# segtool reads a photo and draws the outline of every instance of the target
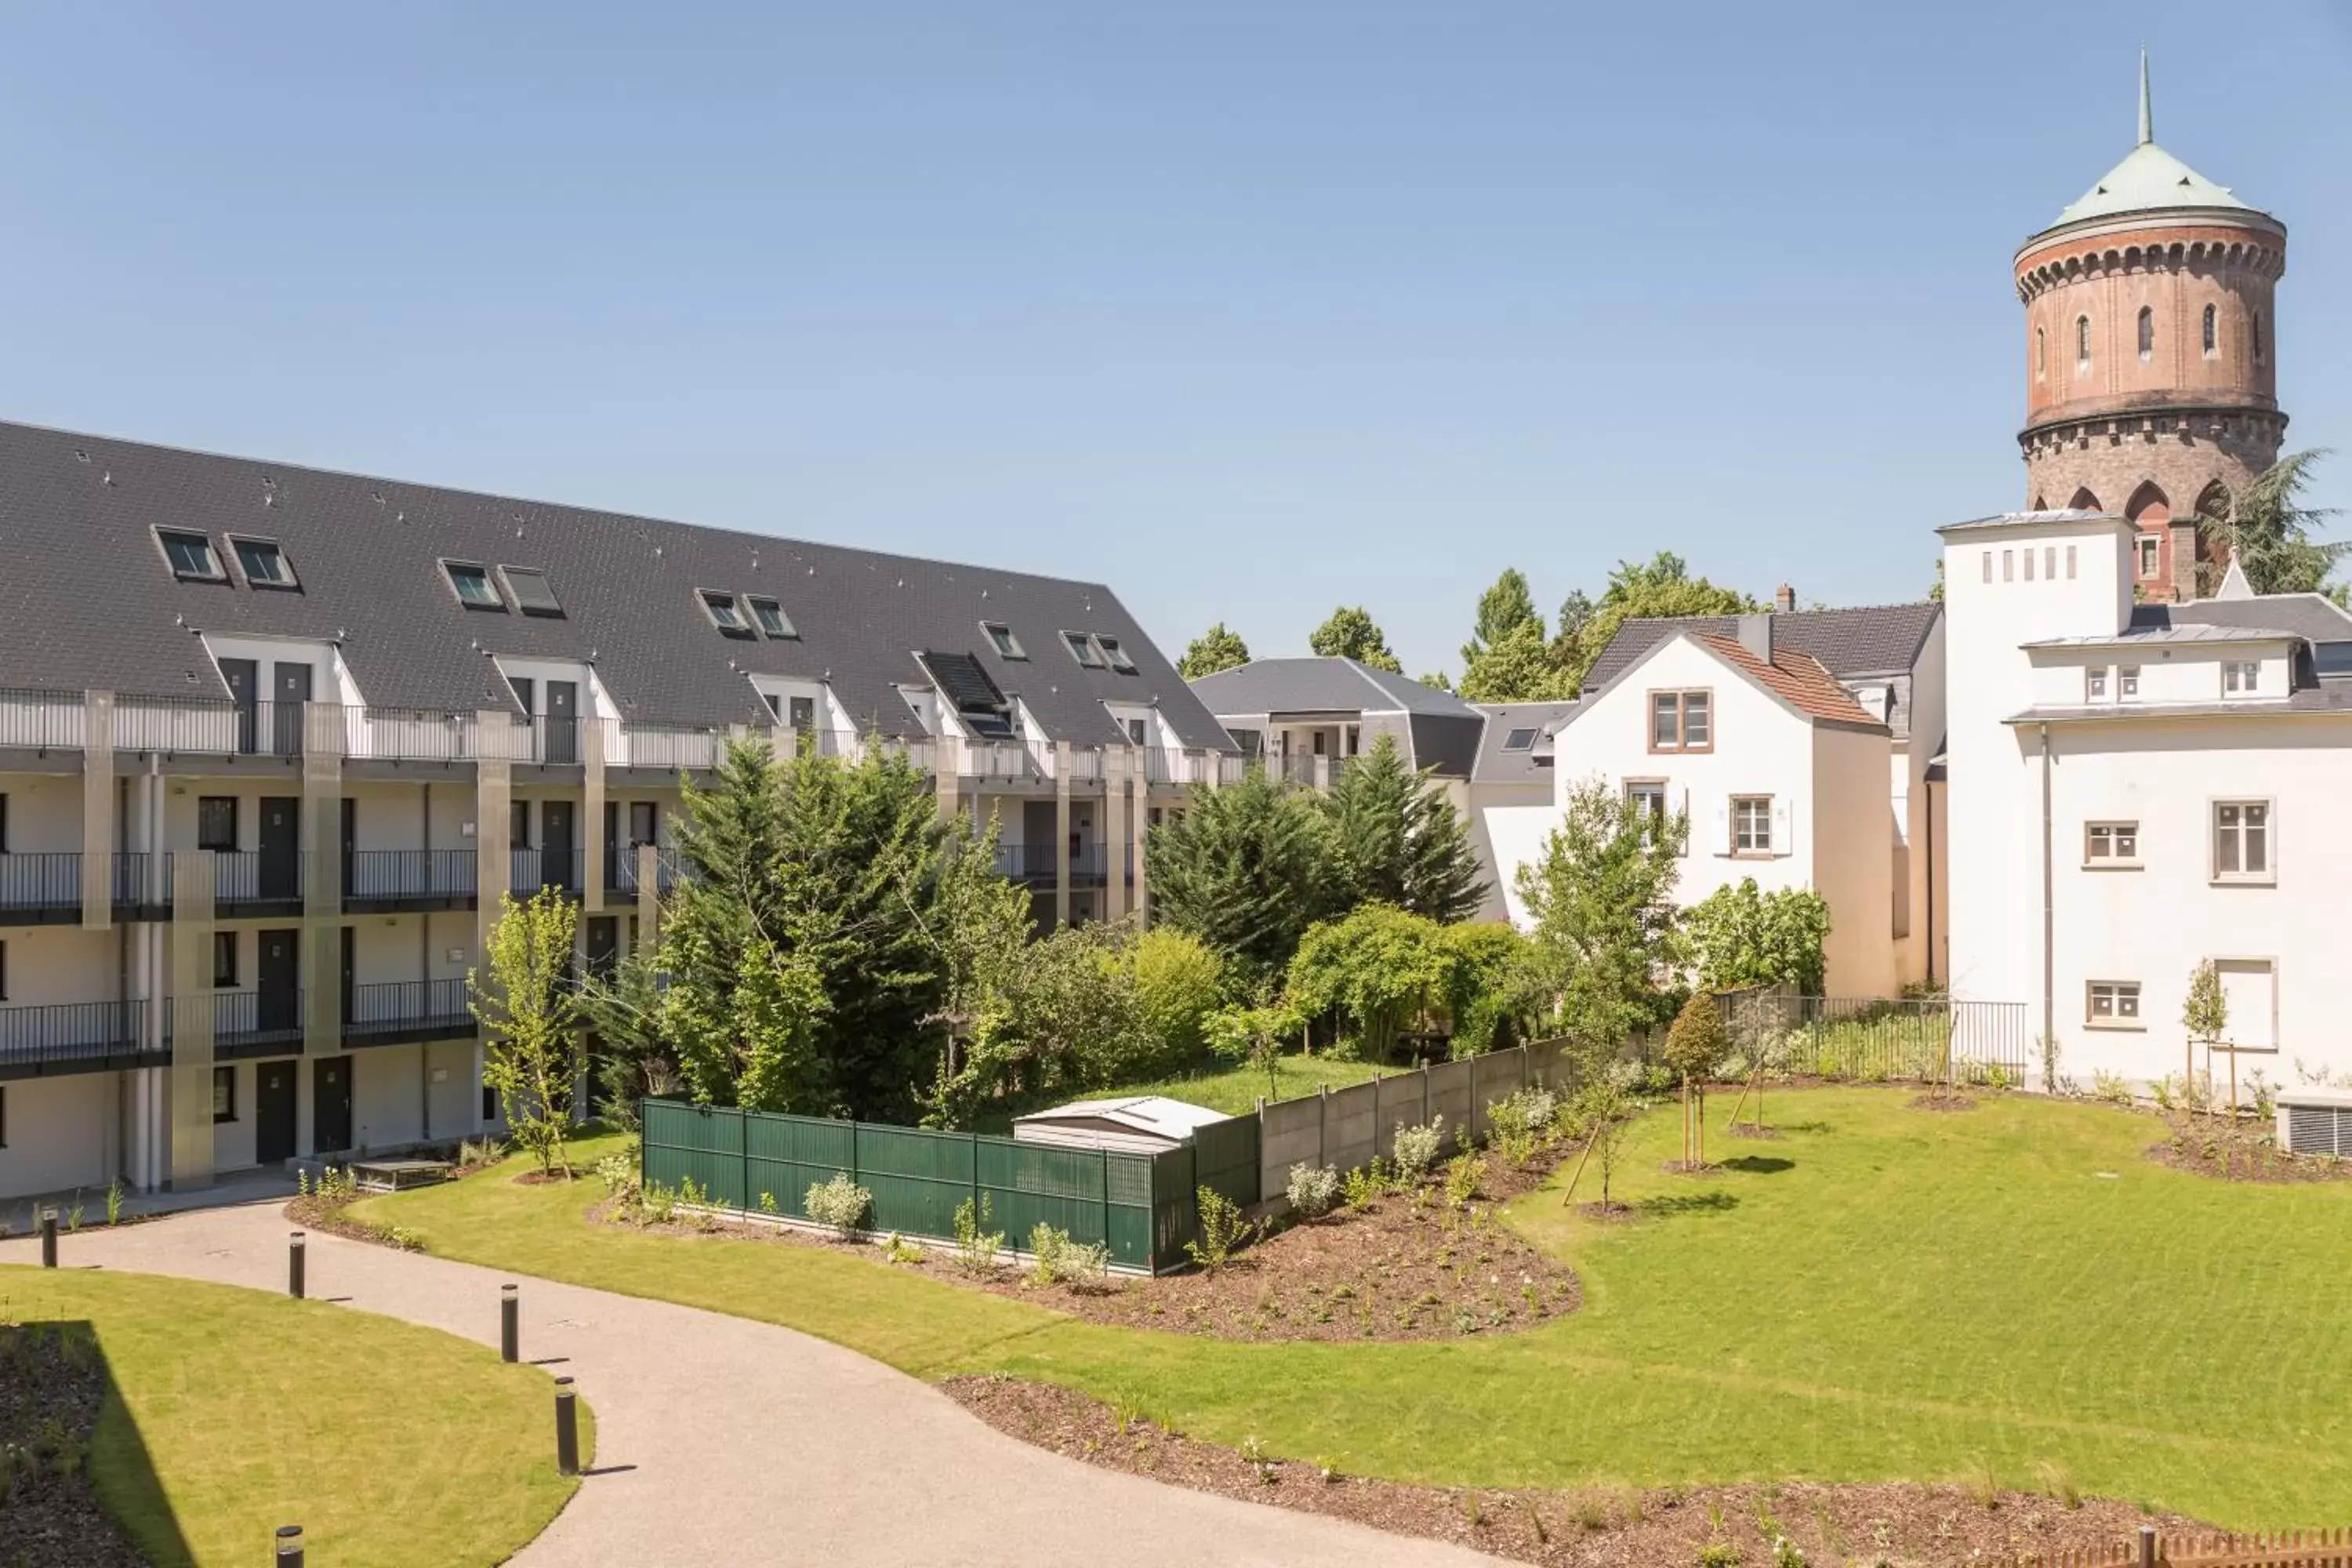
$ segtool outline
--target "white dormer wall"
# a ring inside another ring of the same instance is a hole
[[[250,659],[257,665],[257,698],[266,702],[274,699],[274,667],[279,664],[308,664],[311,670],[311,701],[361,708],[365,702],[335,643],[321,640],[228,636],[207,633],[200,638],[216,668],[223,659]]]
[[[1156,707],[1145,704],[1106,701],[1103,706],[1122,732],[1126,731],[1131,721],[1139,719],[1145,722],[1145,744],[1150,748],[1166,751],[1182,750],[1182,742]]]
[[[538,713],[543,717],[547,710],[544,690],[549,681],[573,683],[580,695],[579,716],[617,720],[623,717],[617,701],[598,678],[594,667],[583,661],[555,659],[494,654],[491,660],[503,678],[533,681],[540,693],[536,704]]]
[[[940,707],[936,692],[928,688],[901,684],[897,689],[900,696],[916,717],[925,733],[935,736],[942,733],[940,712]]]
[[[826,683],[819,680],[754,673],[748,676],[752,688],[771,711],[779,715],[778,723],[788,721],[793,698],[812,700],[814,723],[819,730],[836,732],[848,731],[856,728]]]
[[[2032,649],[2031,706],[2041,708],[2208,704],[2217,702],[2260,701],[2284,702],[2290,695],[2292,644],[2282,641],[2219,644],[2147,642]],[[2223,668],[2230,664],[2255,664],[2258,668],[2252,692],[2227,690]],[[2126,668],[2137,672],[2137,693],[2124,695],[2121,676]],[[2090,676],[2095,670],[2105,673],[2104,696],[2092,696]]]

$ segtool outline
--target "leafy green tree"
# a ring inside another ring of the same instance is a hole
[[[1312,800],[1253,769],[1240,783],[1197,793],[1186,812],[1145,837],[1145,857],[1155,919],[1160,924],[1191,933],[1261,976],[1286,964],[1304,930],[1333,908],[1334,882],[1326,820]]]
[[[1685,1163],[1704,1163],[1704,1103],[1706,1086],[1721,1068],[1728,1050],[1728,1040],[1718,1004],[1713,995],[1702,990],[1688,998],[1670,1026],[1664,1054],[1666,1063],[1683,1081]]]
[[[1379,900],[1446,923],[1474,913],[1487,890],[1466,820],[1432,773],[1417,773],[1406,763],[1391,735],[1379,735],[1370,750],[1352,759],[1318,801],[1330,830],[1328,837],[1339,890],[1347,905]]]
[[[1250,651],[1244,640],[1220,621],[1189,644],[1178,666],[1178,672],[1182,679],[1189,680],[1246,664],[1251,660]]]
[[[1451,692],[1455,689],[1449,675],[1444,669],[1437,669],[1416,678],[1419,684],[1438,690]]]
[[[669,1047],[661,1024],[662,989],[657,961],[650,948],[639,947],[618,961],[608,978],[583,980],[577,995],[581,1012],[595,1042],[594,1070],[603,1102],[602,1117],[626,1131],[637,1131],[639,1100],[669,1087]]]
[[[1560,631],[1554,644],[1559,663],[1577,689],[1622,623],[1626,619],[1729,615],[1759,611],[1763,606],[1745,594],[1690,576],[1685,561],[1672,552],[1662,551],[1646,563],[1619,562],[1599,603],[1589,614],[1577,613],[1576,595],[1562,608]]]
[[[1131,957],[1142,1015],[1159,1043],[1158,1056],[1168,1071],[1195,1064],[1206,1051],[1205,1020],[1223,1002],[1225,980],[1223,961],[1216,951],[1191,933],[1160,926],[1141,934],[1132,944]]]
[[[1542,619],[1536,608],[1527,577],[1516,568],[1506,568],[1494,584],[1483,592],[1478,602],[1473,636],[1460,649],[1465,667],[1475,666],[1482,655],[1507,633],[1522,626],[1533,626],[1539,639],[1544,634]]]
[[[2325,531],[2341,509],[2312,506],[2303,499],[2315,467],[2330,451],[2315,448],[2287,455],[2243,486],[2228,492],[2222,505],[2198,517],[2198,529],[2218,554],[2237,560],[2256,594],[2325,592],[2328,576],[2352,548],[2352,542],[2316,542],[2312,535]],[[2217,584],[2200,583],[2200,592],[2210,593]]]
[[[576,927],[576,908],[555,890],[543,888],[526,902],[502,894],[501,912],[485,942],[488,979],[473,970],[467,974],[470,1009],[485,1028],[482,1080],[496,1091],[515,1142],[538,1159],[541,1170],[571,1172],[563,1140],[573,1121],[576,1089],[586,1073],[585,1039],[571,973]]]
[[[1744,878],[1739,884],[1727,884],[1683,912],[1684,930],[1697,960],[1699,985],[1715,992],[1787,984],[1804,996],[1823,994],[1824,943],[1832,924],[1827,900],[1811,889],[1792,888],[1762,894],[1754,878]]]
[[[1518,889],[1534,922],[1534,935],[1561,978],[1561,1023],[1570,1036],[1599,1048],[1612,1048],[1657,1016],[1659,996],[1678,964],[1677,916],[1671,897],[1689,829],[1685,814],[1656,812],[1644,801],[1622,795],[1597,777],[1570,788],[1560,826],[1549,835],[1537,860],[1519,868]]]
[[[1569,671],[1560,665],[1555,646],[1546,638],[1540,621],[1529,620],[1507,628],[1465,668],[1459,695],[1468,701],[1485,703],[1522,702],[1558,700],[1574,697],[1578,689]]]
[[[941,1077],[930,1095],[935,1121],[968,1127],[982,1107],[993,1100],[1069,1094],[1156,1076],[1166,1065],[1161,1039],[1146,1010],[1132,960],[1133,936],[1125,927],[1091,923],[1063,927],[1024,950],[1020,963],[997,978],[958,1073]]]
[[[1446,1005],[1452,1019],[1451,1054],[1457,1058],[1505,1047],[1534,1035],[1549,1005],[1555,987],[1553,972],[1540,946],[1506,921],[1448,925],[1443,933],[1455,958]]]
[[[1288,1003],[1277,1001],[1251,1006],[1225,1007],[1210,1016],[1204,1025],[1210,1045],[1219,1058],[1239,1065],[1245,1062],[1260,1068],[1267,1076],[1267,1099],[1277,1096],[1277,1062],[1287,1041],[1302,1037],[1307,1021]]]
[[[1438,921],[1384,904],[1367,902],[1339,920],[1317,924],[1305,934],[1286,971],[1286,994],[1290,1005],[1309,1016],[1336,1012],[1352,1029],[1363,1060],[1388,1061],[1405,1022],[1451,993],[1456,956]]]
[[[1329,617],[1309,636],[1310,649],[1319,657],[1349,658],[1374,668],[1402,674],[1402,669],[1380,627],[1362,606],[1342,606],[1336,608]]]

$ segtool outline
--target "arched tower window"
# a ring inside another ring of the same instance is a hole
[[[2152,308],[2144,306],[2140,309],[2137,318],[2137,350],[2142,361],[2151,359],[2154,344],[2154,320]]]
[[[2034,373],[2038,380],[2043,375],[2046,368],[2046,336],[2044,329],[2036,327],[2034,337]]]
[[[2098,498],[2085,487],[2078,489],[2068,503],[2069,510],[2093,511],[2104,511]]]
[[[2078,316],[2075,325],[2077,344],[2077,362],[2078,373],[2087,368],[2091,360],[2091,324],[2087,315]]]
[[[2251,344],[2254,364],[2263,364],[2265,361],[2265,344],[2262,314],[2258,310],[2251,313],[2250,322],[2251,331]]]
[[[2218,341],[2218,327],[2217,306],[2209,302],[2203,309],[2201,346],[2203,353],[2209,358],[2216,355]]]

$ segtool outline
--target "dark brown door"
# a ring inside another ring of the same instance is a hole
[[[341,956],[340,977],[341,987],[340,1019],[345,1026],[354,1021],[355,927],[347,925],[341,928]]]
[[[574,804],[569,801],[547,800],[541,805],[541,882],[546,886],[571,888],[576,884],[572,871],[574,847]]]
[[[271,1061],[259,1064],[256,1073],[256,1154],[257,1163],[265,1165],[285,1162],[297,1152],[296,1063],[289,1061]]]
[[[257,689],[258,671],[256,660],[224,658],[218,662],[236,711],[236,750],[241,753],[253,753],[257,749],[256,718],[259,694]]]
[[[313,1067],[313,1150],[320,1153],[341,1152],[352,1147],[352,1060],[347,1056],[317,1059]]]
[[[273,700],[272,751],[278,755],[299,755],[302,752],[304,706],[312,695],[312,668],[307,663],[278,662],[274,666]]]
[[[299,1035],[301,1026],[299,997],[299,932],[295,930],[266,930],[257,933],[258,962],[256,973],[257,1028],[265,1034]]]
[[[547,742],[545,760],[548,763],[571,764],[580,762],[578,735],[577,685],[573,682],[550,680],[545,684]]]
[[[298,901],[302,896],[299,871],[299,797],[264,797],[260,802],[260,828],[257,860],[257,897],[262,900]]]

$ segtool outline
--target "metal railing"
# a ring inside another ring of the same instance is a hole
[[[402,1043],[428,1037],[446,1038],[473,1035],[476,1026],[464,978],[355,984],[349,988],[345,1000],[341,1036],[347,1047]]]
[[[1220,752],[1215,754],[1215,764],[1218,781],[1221,785],[1238,784],[1245,779],[1255,760],[1246,754]]]
[[[299,905],[304,900],[304,874],[308,851],[214,851],[215,905]]]
[[[0,854],[0,911],[79,910],[82,900],[81,879],[82,856],[79,853]]]
[[[640,888],[636,858],[637,845],[614,846],[605,860],[605,884],[607,890],[635,894]],[[655,859],[656,873],[655,892],[666,895],[675,888],[684,870],[677,851],[671,848],[657,848]]]
[[[1735,1049],[1752,1058],[1759,1052],[1775,1071],[1836,1081],[1904,1081],[1984,1083],[1997,1079],[2021,1086],[2032,1068],[2033,1035],[2026,1004],[1934,998],[1901,999],[1818,997],[1762,991],[1725,996],[1724,1012]]]
[[[605,754],[608,764],[673,770],[709,770],[716,766],[729,740],[725,731],[710,727],[624,721],[607,728]]]
[[[96,1071],[124,1063],[126,1058],[161,1055],[141,1048],[139,1021],[143,1004],[135,1000],[0,1007],[0,1077],[23,1076],[67,1067]]]
[[[354,759],[451,762],[470,761],[476,757],[476,715],[467,712],[373,706],[327,709],[322,721],[325,731],[341,738],[344,756]]]
[[[191,1007],[211,1007],[215,1054],[268,1055],[299,1051],[304,1037],[303,993],[299,990],[263,991],[215,993],[208,996],[167,999],[165,1006],[165,1036],[167,1043],[173,1038],[176,1014],[183,1000]]]
[[[346,904],[469,899],[477,893],[477,855],[472,849],[418,849],[415,850],[354,850],[345,856],[343,897]]]
[[[0,689],[0,747],[38,750],[79,750],[87,742],[85,700],[80,693],[56,693],[33,690]]]
[[[1106,751],[1100,746],[1074,746],[1067,752],[1068,776],[1075,781],[1102,781],[1107,775]],[[1057,749],[1048,747],[1043,754],[1050,758],[1057,756]]]
[[[976,741],[964,740],[958,743],[957,771],[960,776],[992,778],[1020,779],[1038,776],[1038,771],[1026,747],[1019,742]]]
[[[996,868],[1000,875],[1015,881],[1049,888],[1055,885],[1059,873],[1056,846],[1050,844],[997,845]],[[1105,858],[1101,844],[1086,844],[1072,851],[1069,859],[1069,873],[1073,886],[1100,884],[1105,879]]]
[[[527,899],[544,887],[576,894],[584,885],[584,852],[578,849],[519,848],[510,850],[510,889],[518,899]]]

